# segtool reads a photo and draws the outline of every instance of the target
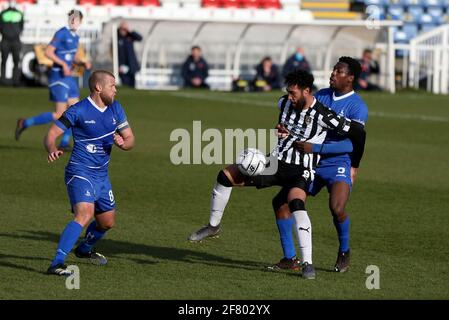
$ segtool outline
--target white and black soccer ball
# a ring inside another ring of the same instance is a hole
[[[263,153],[257,149],[253,148],[249,148],[242,151],[239,155],[236,162],[238,168],[241,173],[247,176],[256,176],[261,174],[264,170],[267,163],[267,159]]]

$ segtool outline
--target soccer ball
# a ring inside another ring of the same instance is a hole
[[[249,148],[242,151],[238,157],[236,163],[240,172],[247,176],[256,176],[261,174],[264,170],[267,163],[267,159],[263,153],[257,149]]]

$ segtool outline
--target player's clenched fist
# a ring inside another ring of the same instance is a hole
[[[117,146],[121,148],[123,147],[125,142],[124,141],[123,137],[120,134],[114,133],[114,142]]]
[[[60,150],[56,150],[58,151],[50,152],[48,155],[47,159],[49,163],[54,161],[58,159],[62,156],[64,152]]]
[[[288,136],[290,133],[290,131],[286,128],[284,124],[280,123],[274,128],[277,129],[276,135],[280,138],[284,138]]]

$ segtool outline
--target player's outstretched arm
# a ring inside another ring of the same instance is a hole
[[[360,164],[361,159],[362,159],[365,147],[366,136],[366,132],[362,124],[355,121],[351,121],[350,129],[347,136],[351,141],[353,145],[353,151],[351,155],[351,166],[354,168],[358,168]]]
[[[307,153],[330,154],[349,153],[353,152],[353,147],[352,143],[350,139],[345,139],[334,143],[314,144],[306,142],[296,141],[294,143],[294,147],[300,151],[300,152]]]
[[[48,154],[47,158],[48,162],[52,162],[56,160],[61,156],[63,155],[63,151],[57,149],[56,144],[56,139],[64,133],[64,131],[55,124],[53,124],[50,128],[47,134],[44,139],[44,145],[48,153]]]
[[[125,151],[130,150],[134,147],[134,142],[135,140],[134,135],[130,127],[121,130],[117,133],[114,133],[114,141],[115,145]]]

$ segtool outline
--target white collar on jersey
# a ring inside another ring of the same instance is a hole
[[[65,27],[71,34],[71,35],[75,37],[77,34],[77,33],[72,31],[68,26],[65,26]]]
[[[314,107],[315,103],[316,105],[317,99],[314,97],[313,96],[314,100],[310,107],[309,108],[309,109]]]
[[[97,106],[95,102],[92,100],[90,96],[87,97],[87,98],[92,105],[94,107],[99,111],[103,113],[105,110],[106,112],[107,106],[104,108],[103,109]]]
[[[353,89],[352,91],[347,93],[347,94],[340,96],[337,97],[335,94],[335,90],[333,93],[333,100],[336,101],[341,100],[345,98],[350,96],[355,93]]]

